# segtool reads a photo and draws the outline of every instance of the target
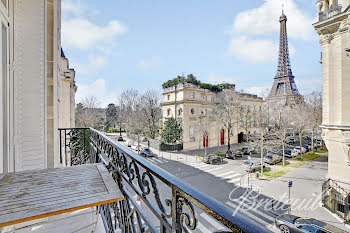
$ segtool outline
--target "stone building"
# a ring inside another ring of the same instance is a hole
[[[322,136],[325,142],[329,152],[328,163],[328,174],[329,180],[323,184],[324,195],[322,201],[326,207],[345,219],[350,219],[349,211],[350,207],[350,108],[350,0],[342,0],[342,5],[339,4],[337,0],[318,0],[316,6],[318,11],[316,21],[313,25],[320,37],[320,42],[322,50],[321,60],[323,77],[323,107]]]
[[[58,82],[58,110],[59,128],[69,128],[75,126],[75,95],[77,88],[75,84],[75,71],[69,67],[69,60],[65,56],[62,48],[61,50],[61,54],[59,66],[59,74],[60,76]]]
[[[1,60],[0,64],[2,77],[0,84],[0,112],[1,116],[0,127],[0,173],[15,172],[31,169],[40,169],[59,166],[60,162],[59,149],[59,140],[57,132],[57,128],[74,126],[74,111],[72,111],[76,87],[74,83],[74,71],[69,69],[68,61],[61,52],[61,0],[0,0],[1,28],[0,42]]]
[[[163,93],[162,110],[163,122],[172,117],[175,118],[181,118],[183,127],[183,149],[186,150],[203,148],[204,146],[211,147],[222,145],[226,145],[228,138],[227,131],[222,123],[210,115],[213,109],[213,105],[217,98],[217,92],[204,89],[199,86],[190,83],[184,82],[168,88],[164,88]],[[258,111],[264,103],[263,99],[254,95],[246,93],[240,93],[242,107],[250,108],[253,111]],[[230,141],[232,143],[242,142],[246,133],[243,127],[243,122],[237,119],[231,132]],[[207,135],[203,135],[203,131],[207,131]]]

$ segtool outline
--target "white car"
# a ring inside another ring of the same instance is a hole
[[[133,141],[129,139],[130,140],[126,140],[124,144],[126,145],[124,146],[130,147],[135,143]]]
[[[299,151],[293,150],[292,149],[291,156],[292,157],[297,157],[299,155]]]
[[[300,146],[297,146],[292,150],[295,151],[300,154]],[[302,147],[302,150],[301,150],[303,154],[306,153],[306,148]]]
[[[141,145],[137,145],[133,144],[135,145],[131,145],[131,149],[138,151],[140,151],[142,146]]]

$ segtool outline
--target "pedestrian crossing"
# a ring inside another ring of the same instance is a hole
[[[236,171],[229,171],[225,170],[223,166],[215,166],[208,164],[197,162],[192,162],[194,163],[189,163],[189,165],[195,168],[215,176],[226,181],[228,183],[233,184],[240,185],[241,179],[243,175]]]
[[[170,161],[166,159],[161,157],[151,157],[146,159],[150,160],[149,161],[157,165],[160,164],[162,164],[165,163]]]

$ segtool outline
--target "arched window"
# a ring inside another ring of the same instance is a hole
[[[183,112],[182,108],[179,108],[178,112],[178,116],[182,116],[182,112]]]
[[[194,114],[195,112],[194,108],[191,109],[191,114]]]
[[[167,116],[170,116],[171,112],[171,111],[170,107],[168,110],[167,108]]]

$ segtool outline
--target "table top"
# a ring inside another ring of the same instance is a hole
[[[67,167],[37,170],[0,174],[0,227],[6,226],[28,221],[60,214],[86,208],[115,202],[123,200],[123,196],[114,180],[103,164],[89,164]]]

